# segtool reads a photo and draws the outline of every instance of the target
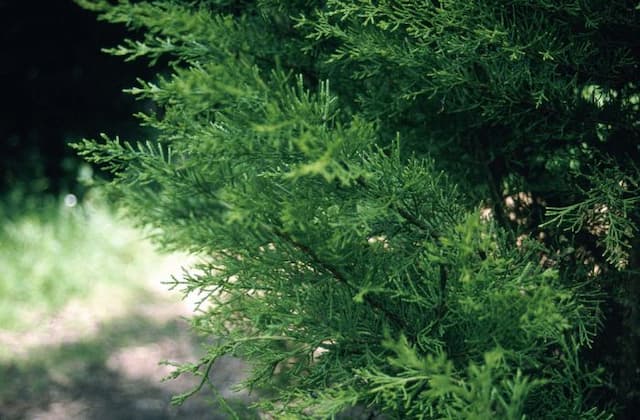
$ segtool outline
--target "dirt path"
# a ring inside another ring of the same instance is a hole
[[[162,378],[171,373],[172,367],[157,364],[162,360],[181,362],[197,360],[201,352],[198,340],[189,330],[188,324],[183,318],[191,313],[192,304],[180,300],[180,295],[167,291],[161,281],[169,279],[170,274],[179,272],[179,259],[170,258],[153,273],[149,273],[143,292],[133,298],[125,293],[102,286],[89,301],[73,301],[57,314],[29,331],[22,333],[0,332],[0,420],[25,419],[29,420],[86,419],[110,420],[127,419],[153,420],[172,419],[224,419],[229,418],[206,391],[193,397],[180,407],[170,406],[170,396],[190,390],[198,382],[193,376],[162,382]],[[224,397],[229,397],[233,407],[243,412],[242,418],[257,418],[256,414],[245,408],[252,397],[244,393],[236,393],[230,388],[244,377],[244,366],[238,359],[228,358],[214,366],[211,378]]]

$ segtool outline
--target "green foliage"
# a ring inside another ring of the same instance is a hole
[[[545,224],[563,226],[575,232],[587,230],[598,238],[597,242],[604,250],[603,255],[609,263],[619,269],[623,269],[628,266],[631,249],[631,243],[638,229],[637,224],[632,216],[636,213],[640,199],[640,173],[637,169],[630,175],[625,174],[615,164],[585,176],[591,188],[582,192],[585,197],[584,201],[564,207],[547,207],[547,214],[551,217]]]
[[[505,2],[429,1],[266,1],[79,2],[105,19],[143,32],[143,36],[107,50],[126,59],[169,57],[173,71],[154,82],[142,81],[128,92],[157,104],[159,112],[139,116],[142,123],[158,130],[157,140],[135,143],[105,136],[102,142],[87,140],[75,144],[81,155],[115,174],[107,188],[140,225],[153,227],[155,240],[167,249],[187,250],[201,255],[202,264],[174,282],[186,292],[205,296],[192,325],[203,334],[224,339],[197,363],[182,366],[175,372],[201,375],[204,386],[211,365],[225,353],[245,357],[254,369],[244,386],[275,389],[259,406],[279,417],[333,417],[356,405],[391,418],[607,418],[613,401],[597,401],[606,376],[597,367],[603,360],[589,350],[596,342],[603,323],[601,303],[608,298],[597,278],[631,275],[639,264],[633,243],[638,224],[638,172],[632,161],[638,156],[638,57],[629,40],[638,34],[638,9],[630,2],[515,0]]]

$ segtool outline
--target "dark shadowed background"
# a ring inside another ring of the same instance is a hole
[[[95,15],[82,9],[70,0],[38,1],[0,0],[0,142],[2,149],[0,156],[0,189],[3,193],[18,188],[25,194],[78,192],[76,180],[80,161],[66,144],[84,137],[97,137],[101,132],[139,139],[143,134],[132,114],[143,109],[143,105],[121,90],[136,84],[135,77],[147,77],[153,73],[144,62],[127,63],[101,52],[101,48],[115,46],[128,34],[124,27],[97,21]]]

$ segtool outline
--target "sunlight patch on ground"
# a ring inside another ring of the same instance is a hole
[[[216,406],[208,389],[197,394],[180,407],[172,407],[169,402],[172,396],[192,389],[200,379],[189,375],[161,382],[175,367],[159,364],[164,360],[176,363],[195,362],[202,356],[201,338],[196,337],[185,318],[192,316],[198,301],[198,295],[184,297],[180,291],[168,291],[172,276],[181,277],[183,270],[193,266],[196,258],[180,254],[160,255],[140,232],[128,226],[103,208],[76,204],[61,210],[49,209],[50,214],[34,214],[5,223],[0,233],[1,264],[14,264],[0,274],[5,287],[0,303],[4,310],[0,318],[11,322],[0,322],[0,418],[47,419],[105,419],[132,418],[153,420],[174,418],[187,419],[219,419],[228,418]],[[236,401],[234,406],[249,414],[246,407],[251,398],[246,392],[236,393],[231,389],[246,377],[245,364],[238,359],[224,356],[213,368],[211,379],[221,394]],[[35,268],[28,262],[38,258],[42,260]]]

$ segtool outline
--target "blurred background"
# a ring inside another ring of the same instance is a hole
[[[118,44],[127,34],[123,27],[97,22],[95,16],[67,0],[44,2],[0,0],[0,25],[3,58],[0,73],[2,100],[0,104],[0,137],[3,147],[0,170],[0,187],[4,193],[18,188],[25,194],[56,194],[78,191],[77,178],[81,163],[66,144],[84,137],[95,137],[101,132],[118,133],[123,137],[135,138],[143,135],[132,114],[143,109],[145,104],[137,103],[129,96],[122,93],[122,89],[133,86],[137,77],[150,77],[154,72],[143,62],[125,63],[121,60],[103,53],[99,49]]]
[[[169,407],[170,396],[195,386],[194,378],[160,382],[172,369],[158,364],[159,360],[188,361],[198,357],[198,338],[191,335],[184,317],[194,309],[176,293],[168,293],[165,283],[185,265],[186,256],[158,254],[139,232],[128,225],[99,194],[88,187],[99,174],[75,156],[68,144],[83,138],[97,138],[101,132],[139,141],[154,135],[139,128],[133,114],[151,107],[121,92],[135,85],[137,76],[149,80],[158,69],[150,69],[145,62],[126,63],[99,51],[116,45],[128,34],[124,28],[96,21],[96,17],[68,0],[39,1],[0,0],[0,151],[0,419],[104,419],[225,418],[203,394],[180,408]],[[213,373],[224,394],[243,374],[236,360],[229,360]],[[245,407],[248,395],[236,395],[238,407]]]

